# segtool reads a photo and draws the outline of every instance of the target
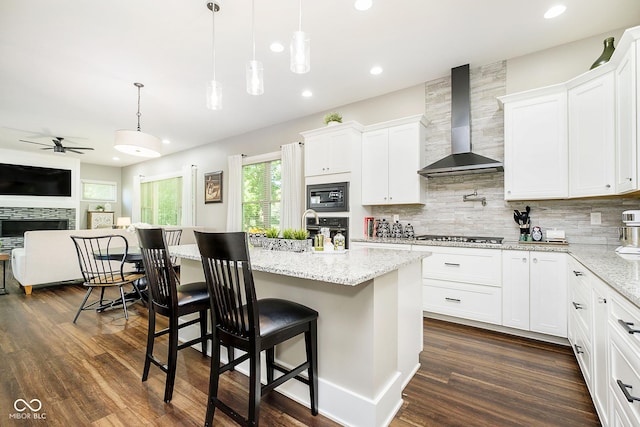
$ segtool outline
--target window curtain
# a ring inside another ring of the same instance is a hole
[[[303,149],[301,143],[297,142],[281,146],[282,172],[281,201],[281,229],[285,229],[289,228],[298,229],[301,225],[301,218],[304,206],[304,192],[303,159]]]
[[[227,207],[227,231],[242,231],[242,170],[243,158],[242,154],[228,156],[228,174]]]
[[[183,165],[182,170],[183,186],[182,191],[182,226],[194,226],[196,223],[196,216],[195,202],[196,196],[195,189],[196,187],[197,165]]]

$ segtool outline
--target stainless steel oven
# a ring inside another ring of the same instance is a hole
[[[348,193],[349,187],[349,182],[341,182],[337,183],[309,185],[307,185],[307,208],[315,210],[317,212],[345,212],[349,211],[349,197]]]
[[[345,238],[345,249],[349,249],[349,236],[348,232],[349,224],[349,217],[319,217],[319,222],[317,225],[314,217],[306,217],[306,228],[309,233],[311,239],[313,239],[316,235],[320,233],[320,229],[325,227],[329,229],[332,242],[334,237],[339,231]]]

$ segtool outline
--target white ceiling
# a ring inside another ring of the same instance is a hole
[[[46,143],[54,136],[66,137],[68,146],[92,146],[96,150],[82,155],[66,153],[88,163],[121,166],[137,163],[142,159],[121,154],[112,148],[115,129],[136,129],[137,91],[133,83],[142,81],[141,110],[141,131],[173,141],[164,147],[164,155],[207,143],[415,85],[448,74],[452,67],[469,63],[472,67],[514,57],[640,23],[640,2],[636,0],[373,0],[373,8],[366,12],[355,11],[352,0],[303,0],[303,30],[311,35],[311,72],[300,76],[289,72],[288,44],[292,32],[298,28],[298,0],[255,0],[256,58],[264,63],[265,94],[257,97],[245,93],[244,68],[251,55],[251,0],[225,0],[216,16],[216,75],[223,86],[224,110],[212,111],[205,108],[205,82],[211,78],[212,21],[204,0],[1,0],[0,5],[0,148],[40,152],[40,146],[18,142],[22,139]],[[552,21],[541,17],[548,7],[561,1],[567,6],[567,13]],[[270,42],[280,40],[287,49],[278,55],[269,50]],[[374,63],[384,67],[383,75],[372,76],[367,72]],[[314,96],[308,99],[301,96],[303,89],[313,90]],[[111,160],[115,154],[122,159],[118,162]]]

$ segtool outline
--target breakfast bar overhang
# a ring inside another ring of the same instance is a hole
[[[419,355],[423,348],[421,260],[430,253],[366,248],[352,249],[343,254],[319,254],[311,252],[296,253],[252,248],[250,254],[258,298],[276,297],[290,300],[309,306],[319,312],[318,335],[319,412],[341,424],[351,426],[387,426],[402,403],[402,391],[419,368]],[[181,258],[181,282],[186,283],[205,280],[197,245],[172,246],[169,252]],[[298,340],[276,349],[276,359],[285,365],[294,366],[304,358],[303,340]],[[309,389],[297,382],[289,381],[275,390],[307,406]],[[238,370],[247,373],[247,369],[241,365]],[[198,334],[193,329],[185,334]],[[181,339],[188,339],[192,335],[184,335]]]

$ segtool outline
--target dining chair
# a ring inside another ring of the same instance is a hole
[[[311,413],[316,416],[318,401],[317,357],[317,324],[318,312],[308,307],[288,300],[271,298],[257,300],[248,246],[247,237],[245,232],[211,233],[194,231],[201,256],[206,282],[210,297],[213,338],[209,392],[205,422],[205,426],[211,426],[217,407],[239,424],[247,426],[259,426],[260,397],[293,377],[309,386]],[[218,398],[219,375],[232,369],[240,363],[249,360],[249,388],[248,417],[244,417]],[[295,368],[289,370],[275,361],[275,349],[277,345],[302,334],[304,335],[306,360]],[[220,367],[220,344],[229,345],[246,353]],[[267,384],[261,385],[260,358],[262,350],[266,352]],[[307,371],[307,379],[300,375],[303,371]],[[282,374],[275,379],[275,370]]]
[[[164,229],[165,237],[166,242],[168,247],[171,246],[175,246],[180,244],[181,237],[182,233],[182,229]],[[179,280],[180,267],[177,263],[178,257],[170,254],[170,258],[175,271],[178,276]]]
[[[209,307],[209,297],[205,281],[179,285],[172,265],[165,234],[161,228],[138,228],[137,233],[149,290],[149,314],[147,342],[142,380],[147,381],[151,364],[158,366],[166,375],[164,402],[171,402],[175,380],[177,363],[177,351],[201,342],[203,356],[207,356],[207,341],[211,339],[211,334],[207,332],[207,311]],[[166,364],[154,355],[154,345],[156,338],[169,334],[167,361]],[[198,323],[200,327],[200,336],[182,343],[178,344],[178,330]],[[156,314],[168,317],[168,327],[156,332]],[[178,322],[179,317],[197,312],[199,317],[183,323]]]
[[[127,302],[131,303],[143,299],[136,282],[145,275],[134,271],[126,271],[125,267],[129,248],[127,239],[121,235],[104,235],[90,237],[70,236],[75,246],[80,269],[83,279],[83,284],[87,289],[85,296],[73,320],[74,324],[83,310],[95,309],[99,312],[122,304],[125,316],[128,321]],[[106,288],[118,288],[121,296],[117,299],[105,299],[105,292]],[[100,288],[100,298],[87,304],[90,295],[95,288]],[[131,285],[133,290],[125,295],[124,289],[126,285]]]

